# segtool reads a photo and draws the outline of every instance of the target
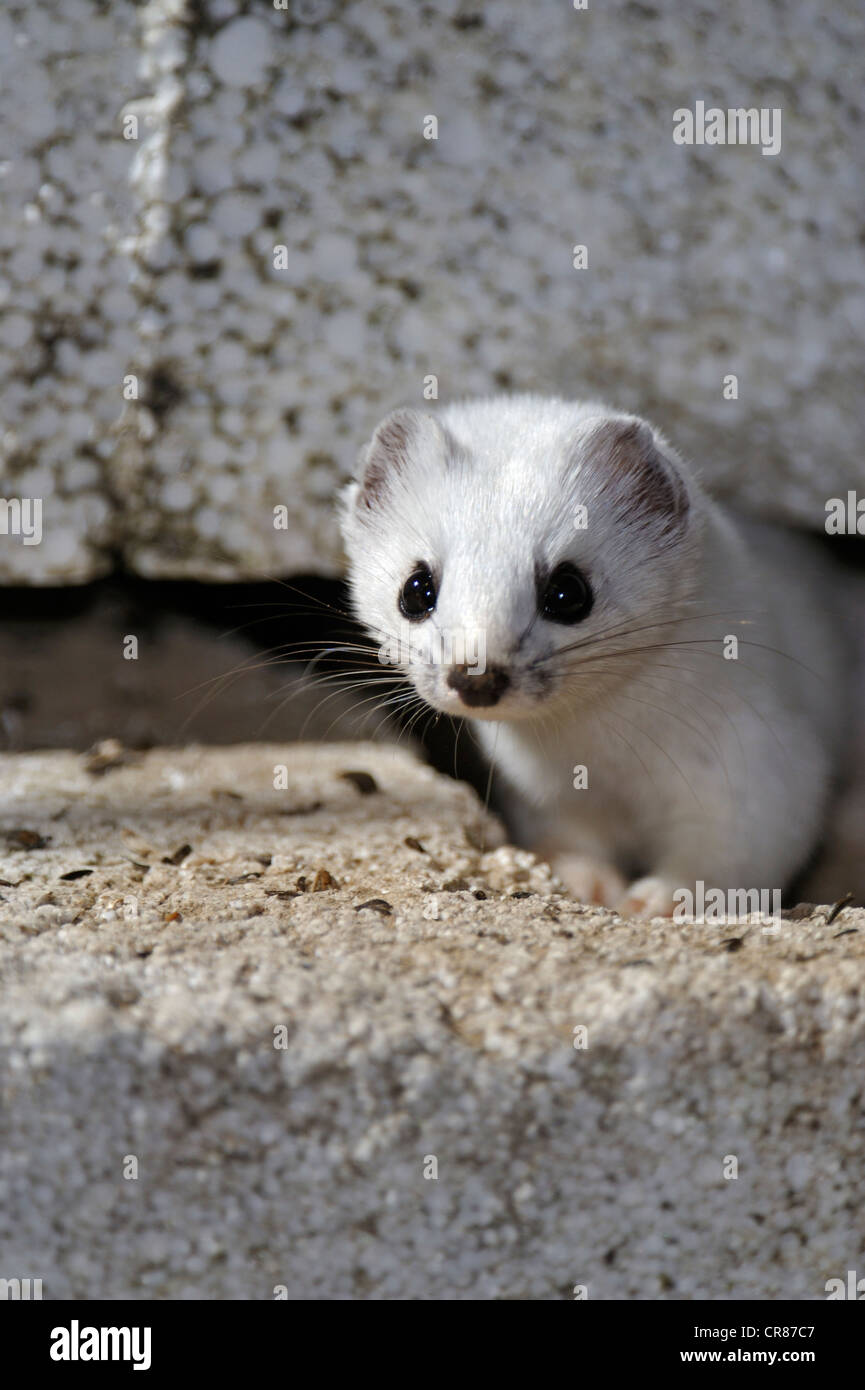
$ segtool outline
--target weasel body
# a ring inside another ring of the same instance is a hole
[[[599,404],[513,396],[462,402],[434,414],[401,408],[384,419],[361,454],[358,475],[344,498],[343,525],[355,612],[378,642],[392,651],[422,699],[440,712],[469,718],[511,792],[509,826],[518,840],[546,855],[576,896],[642,915],[669,914],[683,889],[783,890],[814,851],[849,746],[852,696],[851,616],[830,562],[814,540],[736,515],[708,495],[693,472],[652,425]]]

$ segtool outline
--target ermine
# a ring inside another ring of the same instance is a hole
[[[783,890],[806,865],[818,842],[830,799],[842,779],[853,714],[852,614],[830,557],[814,539],[736,514],[707,493],[695,473],[652,425],[602,405],[522,395],[463,401],[434,413],[402,408],[385,417],[360,455],[357,476],[343,495],[343,525],[353,605],[358,618],[434,711],[469,718],[506,788],[509,829],[517,841],[545,856],[576,897],[638,916],[671,915],[684,890]]]

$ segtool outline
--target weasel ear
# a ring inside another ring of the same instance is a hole
[[[580,453],[594,464],[603,480],[603,490],[618,493],[630,516],[641,515],[667,532],[675,532],[684,528],[690,507],[687,485],[676,463],[662,451],[650,426],[636,417],[609,417],[600,419],[583,439]]]
[[[367,446],[361,451],[359,459],[359,482],[356,498],[357,507],[373,509],[383,500],[394,477],[399,475],[407,468],[410,458],[432,449],[442,450],[444,439],[444,432],[432,416],[410,408],[400,408],[393,411],[380,422]]]

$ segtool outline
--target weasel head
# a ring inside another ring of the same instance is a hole
[[[697,582],[702,494],[666,442],[645,421],[596,406],[520,395],[461,403],[436,414],[402,408],[385,417],[360,455],[357,477],[343,495],[343,525],[354,609],[379,645],[379,660],[404,672],[426,703],[450,715],[505,721],[541,718],[568,705],[596,706],[643,661],[653,641],[671,640],[670,618],[691,598]]]

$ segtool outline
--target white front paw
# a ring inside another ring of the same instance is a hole
[[[657,917],[672,917],[676,902],[674,898],[675,886],[667,880],[658,876],[646,876],[631,883],[616,906],[620,915],[646,919]]]
[[[613,907],[626,889],[625,881],[613,866],[589,856],[563,853],[554,855],[550,861],[554,871],[562,881],[571,895],[581,902]]]

